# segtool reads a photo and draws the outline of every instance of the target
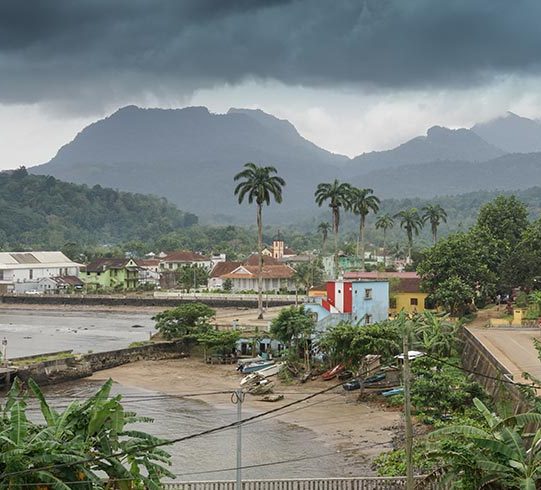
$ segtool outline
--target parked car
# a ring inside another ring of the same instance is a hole
[[[32,295],[39,295],[43,294],[42,291],[34,290],[36,289],[33,289],[25,291],[25,294]]]

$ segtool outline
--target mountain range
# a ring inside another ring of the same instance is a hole
[[[182,109],[144,109],[129,105],[85,128],[72,141],[61,148],[53,159],[46,163],[29,169],[32,173],[49,175],[71,182],[105,186],[129,191],[163,196],[180,207],[196,214],[206,221],[224,223],[253,221],[254,210],[247,206],[239,206],[233,194],[233,177],[247,161],[274,166],[287,183],[282,206],[272,205],[265,213],[273,223],[291,223],[315,211],[313,194],[317,184],[337,178],[364,187],[372,187],[380,197],[429,197],[481,190],[504,190],[525,188],[540,184],[541,168],[541,123],[512,114],[468,128],[452,129],[434,126],[423,135],[406,142],[391,150],[366,153],[352,159],[326,151],[302,137],[291,123],[258,110],[231,109],[225,114],[212,114],[204,107],[190,107]]]

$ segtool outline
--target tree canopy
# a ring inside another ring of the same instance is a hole
[[[188,340],[196,340],[200,335],[208,332],[212,328],[209,321],[215,314],[215,310],[202,303],[196,302],[184,304],[176,308],[166,310],[155,315],[152,319],[156,321],[155,328],[168,340],[182,338]]]
[[[198,218],[194,214],[182,212],[163,198],[146,195],[121,192],[96,185],[90,188],[85,185],[79,185],[63,182],[49,176],[30,175],[20,170],[13,172],[0,172],[0,248],[27,246],[60,249],[67,242],[89,245],[103,243],[117,243],[130,240],[150,240],[156,237],[198,223]]]

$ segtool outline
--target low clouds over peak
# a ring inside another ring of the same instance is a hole
[[[61,102],[77,100],[84,104],[102,104],[144,96],[190,95],[196,89],[238,83],[248,79],[278,81],[286,85],[301,85],[317,87],[358,86],[380,89],[461,88],[490,82],[501,75],[535,75],[540,71],[541,33],[538,22],[541,17],[541,3],[536,0],[451,0],[444,2],[429,0],[336,0],[250,1],[197,0],[153,2],[149,0],[24,2],[14,1],[0,3],[0,103]]]

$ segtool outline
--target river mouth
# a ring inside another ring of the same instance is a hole
[[[313,431],[275,419],[247,422],[242,428],[242,478],[249,479],[317,478],[357,476],[371,473],[364,458],[351,452],[342,454],[335,447],[323,443]],[[113,393],[122,395],[125,408],[142,416],[154,418],[154,423],[133,424],[131,428],[141,430],[166,439],[177,438],[194,434],[236,421],[236,406],[231,403],[229,394],[224,394],[223,402],[216,406],[191,398],[181,398],[113,383]],[[172,456],[171,470],[176,476],[178,481],[218,480],[234,480],[236,464],[236,429],[232,428],[181,442],[165,448]],[[52,406],[63,408],[74,399],[84,399],[92,394],[102,385],[102,381],[82,380],[44,388],[46,395]],[[244,419],[257,412],[244,410]],[[37,406],[33,405],[33,415],[38,415]]]
[[[0,338],[6,338],[8,342],[8,358],[13,358],[68,350],[72,350],[76,353],[101,352],[128,347],[130,343],[148,340],[151,333],[155,333],[154,324],[150,313],[123,313],[58,311],[20,310],[0,310]]]

